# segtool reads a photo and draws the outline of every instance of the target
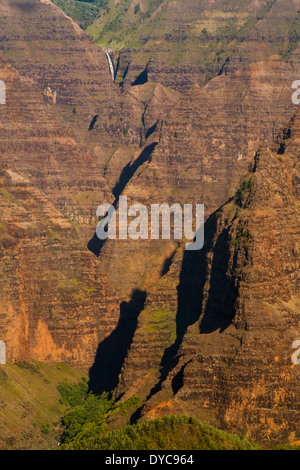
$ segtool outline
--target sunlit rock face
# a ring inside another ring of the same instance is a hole
[[[133,2],[121,18],[124,45],[120,48],[111,28],[96,29],[109,24],[110,15],[101,16],[87,31],[104,44],[101,48],[51,1],[3,0],[0,5],[0,81],[5,82],[5,104],[0,104],[0,340],[6,343],[6,361],[65,361],[91,368],[91,382],[98,391],[116,388],[116,393],[137,394],[148,401],[138,417],[144,419],[177,411],[195,414],[206,420],[254,438],[268,437],[270,441],[293,440],[297,428],[296,395],[297,368],[290,360],[299,322],[297,226],[299,176],[296,171],[299,145],[297,109],[291,99],[293,81],[299,79],[299,46],[294,32],[297,28],[299,1],[242,1],[230,6],[227,1],[203,2],[189,0],[183,9],[180,1],[149,2],[149,10],[134,13]],[[103,203],[118,203],[119,195],[126,195],[129,203],[205,204],[206,246],[198,253],[185,253],[183,244],[172,241],[109,240],[100,247],[95,235],[97,206]],[[116,73],[113,81],[106,51],[110,54]],[[133,34],[130,24],[141,19]]]

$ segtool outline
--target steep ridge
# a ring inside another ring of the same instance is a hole
[[[141,411],[143,420],[175,412],[189,412],[209,421],[266,443],[296,440],[299,429],[299,404],[298,399],[299,369],[291,362],[292,344],[299,335],[299,180],[300,116],[299,112],[283,132],[277,144],[269,148],[265,147],[258,151],[250,171],[233,198],[210,217],[206,224],[206,240],[204,249],[199,254],[185,252],[178,285],[175,281],[173,267],[157,285],[155,292],[165,292],[162,296],[152,295],[151,310],[139,317],[141,321],[130,353],[125,363],[119,392],[135,387],[142,393],[148,393],[148,402]],[[147,335],[143,334],[148,325],[155,327],[154,339],[169,324],[155,314],[155,308],[169,311],[169,317],[176,318],[177,330],[176,339],[160,340],[155,356],[152,352],[138,358],[137,351],[147,351]],[[155,374],[150,370],[157,367],[157,354],[161,357],[159,382],[154,386]],[[176,285],[178,294],[177,311],[169,300],[174,296]],[[168,348],[162,353],[162,346],[167,343]],[[143,369],[143,378],[139,371],[139,364]]]

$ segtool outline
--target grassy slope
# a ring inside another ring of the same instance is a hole
[[[88,33],[92,35],[99,44],[115,46],[126,46],[130,47],[141,46],[145,43],[143,36],[150,34],[153,28],[155,29],[156,25],[150,25],[152,22],[152,16],[157,10],[163,2],[162,0],[121,0],[116,6],[114,0],[108,0],[108,1],[101,14],[88,29]],[[137,12],[137,7],[139,8]]]
[[[222,47],[230,44],[233,46],[246,40],[254,40],[265,41],[272,38],[272,43],[275,39],[274,50],[281,46],[286,47],[282,42],[283,36],[291,36],[291,41],[296,40],[299,35],[299,14],[295,9],[282,5],[276,5],[277,0],[260,0],[258,8],[249,8],[250,0],[241,0],[237,2],[219,1],[213,9],[207,8],[206,2],[190,1],[190,8],[183,8],[180,2],[170,2],[170,0],[121,0],[116,4],[114,0],[107,0],[104,5],[98,18],[88,27],[88,31],[96,40],[105,45],[112,45],[122,43],[126,47],[133,47],[142,46],[147,42],[147,50],[152,41],[168,44],[172,41],[178,43],[180,47],[192,40],[193,46],[200,49],[208,43],[213,43],[214,48],[218,42]],[[276,21],[276,25],[272,24],[271,17]],[[55,0],[65,2],[70,0]],[[233,40],[237,40],[236,44]]]
[[[261,0],[259,9],[249,9],[250,0],[240,0],[237,5],[236,2],[220,1],[212,11],[206,10],[205,3],[189,2],[189,8],[181,9],[180,2],[173,2],[158,0],[121,0],[116,7],[113,0],[109,0],[100,16],[86,29],[99,45],[116,49],[121,52],[123,48],[133,50],[131,60],[132,65],[145,67],[149,62],[157,66],[180,67],[193,66],[203,68],[202,76],[199,75],[199,84],[203,84],[218,73],[224,67],[239,68],[241,63],[261,59],[273,54],[280,54],[285,58],[292,51],[300,36],[300,17],[293,7],[277,4],[275,0]],[[141,8],[136,12],[137,3]]]
[[[0,366],[0,449],[43,449],[57,446],[57,437],[60,433],[60,421],[66,410],[66,406],[59,402],[61,395],[57,389],[58,385],[67,381],[77,383],[85,374],[64,364],[45,364],[34,362],[33,363],[11,364]]]

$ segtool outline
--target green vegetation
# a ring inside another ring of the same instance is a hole
[[[99,397],[92,394],[89,394],[85,400],[72,411],[66,414],[63,419],[63,424],[66,428],[61,440],[65,445],[70,444],[74,441],[74,443],[84,441],[94,434],[98,435],[104,430],[107,425],[106,422],[106,416],[114,402],[108,399],[108,394],[105,394]]]
[[[237,229],[236,232],[236,237],[231,240],[231,243],[235,246],[242,246],[239,244],[243,243],[246,246],[248,244],[250,237],[250,233],[248,229],[244,224],[242,220],[241,219],[238,223]]]
[[[81,382],[79,384],[73,383],[65,383],[58,385],[57,389],[60,393],[62,397],[59,401],[62,404],[68,405],[72,407],[79,405],[85,397],[88,391],[88,386],[86,378],[82,378]]]
[[[296,445],[288,444],[281,444],[276,446],[271,450],[300,450],[300,446],[295,444]]]
[[[84,29],[91,25],[100,14],[103,8],[107,3],[108,0],[53,0],[53,2],[63,10],[66,14],[72,18]]]
[[[62,422],[65,430],[61,440],[63,444],[62,448],[68,448],[69,445],[80,445],[81,441],[85,443],[92,436],[102,435],[103,431],[108,430],[108,420],[116,415],[127,416],[130,410],[136,410],[140,402],[140,398],[134,395],[125,401],[116,405],[114,400],[109,397],[110,393],[104,393],[100,396],[97,396],[92,393],[87,393],[86,382],[84,381],[78,384],[65,384],[58,387],[65,403],[71,406],[76,405],[74,409],[70,411],[63,417]]]
[[[214,428],[189,416],[172,416],[132,425],[124,425],[124,421],[115,419],[124,416],[130,417],[135,410],[142,404],[142,399],[134,395],[122,403],[115,403],[107,393],[97,397],[88,391],[87,378],[66,364],[50,365],[35,361],[30,363],[25,362],[0,366],[0,383],[1,405],[5,413],[0,413],[0,425],[2,430],[0,438],[0,449],[57,449],[58,440],[61,442],[60,449],[67,450],[166,450],[195,450],[200,449],[223,450],[248,450],[260,449],[257,445],[240,436],[232,435]],[[298,448],[287,443],[274,448],[280,450],[292,450]],[[111,423],[121,425],[120,429],[110,429]],[[65,428],[62,436],[61,423]]]
[[[2,188],[0,190],[0,195],[7,199],[8,201],[13,202],[14,202],[14,198],[13,197],[6,189]]]
[[[82,380],[79,384],[63,384],[58,387],[65,404],[72,406],[77,405],[63,417],[62,423],[65,428],[61,441],[60,450],[191,450],[204,449],[215,450],[254,450],[260,448],[243,437],[231,435],[223,431],[218,430],[207,424],[203,424],[195,418],[188,416],[172,416],[132,425],[128,425],[119,429],[110,430],[109,423],[117,415],[127,416],[140,406],[141,399],[134,395],[124,402],[116,404],[107,392],[99,396],[87,392],[86,381]],[[44,432],[48,429],[44,427]]]
[[[41,432],[44,434],[48,435],[50,432],[50,425],[48,424],[44,425],[42,425]]]
[[[288,47],[284,54],[284,56],[288,56],[297,46],[299,42],[300,36],[300,11],[297,11],[297,13],[291,25],[291,26],[288,37],[289,41],[288,43]]]
[[[140,402],[140,398],[138,396],[134,395],[131,398],[124,402],[118,405],[111,411],[110,415],[113,415],[121,413],[124,417],[125,416],[128,414],[129,409],[133,407],[136,409],[138,406]]]
[[[172,7],[172,2],[163,2],[163,0],[147,0],[147,2],[136,3],[131,0],[121,0],[117,2],[110,0],[53,0],[61,8],[92,36],[99,45],[116,49],[116,57],[123,48],[134,50],[129,62],[140,68],[151,62],[173,67],[182,66],[201,66],[205,72],[199,76],[199,84],[202,85],[219,73],[225,73],[232,68],[232,62],[248,60],[258,60],[251,43],[247,49],[244,45],[249,41],[261,42],[262,46],[263,56],[267,57],[273,54],[280,54],[286,59],[295,49],[299,42],[300,32],[300,12],[289,11],[282,15],[275,11],[276,0],[264,1],[259,8],[249,8],[250,0],[239,0],[238,5],[232,0],[225,0],[213,9],[209,17],[204,9],[195,16],[190,13],[189,8],[182,12],[181,24],[177,24],[176,11]],[[116,84],[123,84],[124,67],[119,67],[116,79]],[[130,72],[126,80],[137,78]]]
[[[46,364],[37,361],[0,365],[0,390],[1,402],[0,425],[1,430],[0,437],[0,449],[6,449],[10,450],[23,449],[29,450],[36,449],[46,449],[56,447],[62,431],[59,424],[67,411],[66,405],[60,402],[61,395],[56,388],[66,382],[74,384],[80,382],[83,373],[65,364]]]
[[[54,240],[58,240],[60,239],[60,235],[59,233],[54,231],[49,228],[49,229],[46,230],[46,236],[51,239]]]
[[[149,27],[148,21],[153,13],[162,2],[164,0],[148,0],[147,4],[143,3],[142,9],[140,3],[134,5],[132,0],[122,0],[116,4],[109,0],[103,8],[101,16],[94,21],[94,23],[87,28],[87,32],[94,37],[97,42],[102,45],[110,45],[114,47],[122,47],[126,44],[129,45],[128,41],[130,37],[130,46],[142,46],[145,42],[145,35]]]
[[[244,242],[244,244],[247,244],[249,240],[250,234],[248,229],[244,226],[242,222],[240,222],[238,226],[237,231],[238,239],[241,240],[241,238]]]
[[[229,434],[225,432],[218,430],[207,424],[203,424],[195,418],[189,416],[181,415],[179,416],[171,416],[145,422],[110,431],[105,425],[100,426],[92,423],[85,427],[84,432],[78,433],[75,439],[69,439],[69,442],[62,445],[60,449],[69,450],[259,450],[258,446],[250,442],[245,438]]]
[[[236,204],[240,207],[242,207],[245,201],[247,193],[249,192],[253,185],[253,182],[250,177],[249,179],[244,180],[241,185],[236,194],[235,199]]]

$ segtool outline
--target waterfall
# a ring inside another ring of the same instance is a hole
[[[107,50],[105,50],[106,55],[108,60],[109,68],[113,81],[115,81],[115,72],[113,62],[111,57]]]

